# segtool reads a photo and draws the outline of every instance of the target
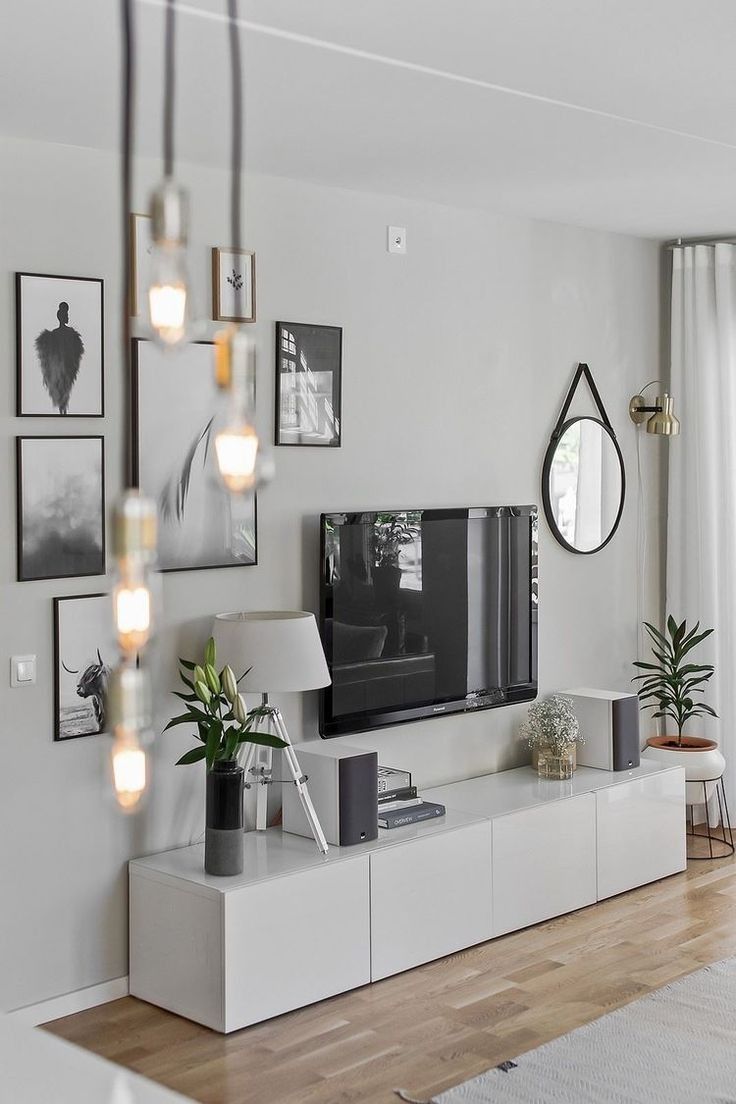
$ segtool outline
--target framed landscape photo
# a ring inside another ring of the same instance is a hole
[[[214,247],[212,251],[213,319],[219,321],[256,322],[256,314],[255,252],[226,248]]]
[[[214,380],[214,345],[204,342],[188,344],[173,357],[150,341],[135,339],[133,345],[134,468],[136,484],[157,503],[159,515],[158,559],[161,570],[168,571],[255,565],[257,561],[257,507],[255,495],[230,495],[222,485],[217,468],[214,443],[215,419],[224,399]]]
[[[283,322],[277,322],[275,342],[276,357],[275,444],[283,446],[341,447],[342,341],[342,327]]]
[[[16,438],[17,456],[17,548],[19,581],[98,575],[105,574],[105,541],[104,442],[101,436],[30,436]]]
[[[78,417],[102,417],[104,413],[104,287],[102,279],[17,272],[16,277],[16,412],[18,417],[43,417],[67,415]]]
[[[111,598],[106,593],[54,598],[54,741],[60,741],[103,733],[109,730],[106,714],[105,697],[109,676],[117,656],[117,644],[113,626]]]
[[[130,243],[131,311],[133,316],[137,316],[145,312],[145,299],[150,282],[153,245],[151,216],[139,213],[130,213]]]

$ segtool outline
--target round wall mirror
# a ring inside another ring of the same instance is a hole
[[[612,539],[622,515],[625,495],[625,475],[622,455],[614,435],[602,421],[592,417],[576,417],[564,423],[560,432],[550,442],[544,461],[542,488],[545,513],[554,536],[569,551],[580,554],[590,554],[599,551]]]

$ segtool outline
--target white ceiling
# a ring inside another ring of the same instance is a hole
[[[347,187],[526,215],[660,238],[736,231],[736,3],[732,0],[323,0],[240,0],[246,69],[247,169]],[[0,18],[0,133],[108,149],[117,148],[119,126],[119,33],[117,0],[3,0]],[[206,163],[226,164],[228,152],[228,59],[223,0],[179,0],[177,123],[179,157]],[[138,149],[151,154],[159,150],[162,0],[137,0],[139,59]]]

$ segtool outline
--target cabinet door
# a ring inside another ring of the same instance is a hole
[[[225,1032],[232,1031],[370,982],[369,874],[368,855],[250,885],[225,896]]]
[[[371,853],[371,908],[372,980],[377,980],[491,938],[491,845],[490,822],[483,821]]]
[[[493,818],[493,918],[494,935],[500,935],[585,906],[596,901],[595,799],[591,793]]]
[[[686,862],[684,769],[672,771],[619,783],[597,792],[598,898],[603,899],[685,869]]]

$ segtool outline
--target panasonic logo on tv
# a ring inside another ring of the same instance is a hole
[[[433,712],[437,713],[445,711],[446,706],[442,705],[441,706],[437,706],[433,707]]]

